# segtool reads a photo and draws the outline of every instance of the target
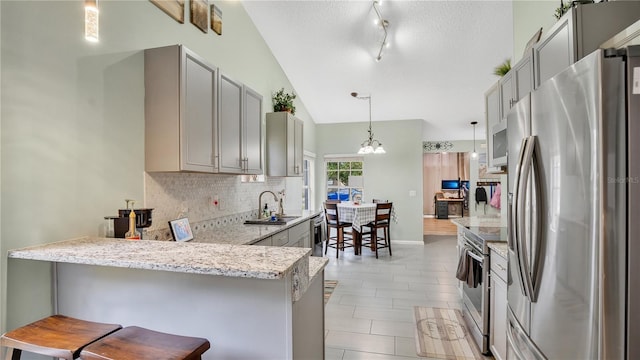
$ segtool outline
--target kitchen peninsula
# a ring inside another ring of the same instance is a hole
[[[96,321],[135,325],[175,334],[204,337],[210,340],[212,346],[202,359],[291,359],[295,358],[322,359],[324,352],[324,329],[323,270],[328,260],[309,256],[311,252],[308,248],[262,246],[145,240],[135,241],[119,239],[86,237],[9,251],[9,258],[48,261],[53,263],[54,308],[61,314]]]

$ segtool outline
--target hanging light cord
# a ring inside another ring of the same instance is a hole
[[[387,20],[383,19],[382,15],[378,7],[380,5],[378,0],[374,0],[373,3],[373,7],[377,15],[379,24],[383,30],[384,34],[384,35],[378,54],[376,58],[376,61],[380,61],[382,57],[382,52],[384,48],[387,44],[388,30],[389,23]]]

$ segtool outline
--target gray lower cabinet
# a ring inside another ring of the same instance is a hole
[[[569,66],[595,50],[604,42],[636,21],[640,18],[640,1],[611,1],[591,4],[579,4],[570,9],[547,33],[534,47],[535,79],[535,88]]]
[[[299,247],[311,247],[310,231],[309,220],[306,220],[289,228],[272,235],[253,244],[253,245],[264,246],[276,246]]]
[[[294,177],[303,175],[303,121],[287,112],[275,112],[266,114],[266,157],[267,169],[266,174],[270,176],[287,176]]]
[[[217,68],[183,46],[176,45],[145,50],[145,171],[182,171],[217,172],[216,159],[216,137],[217,119],[216,108]]]
[[[491,270],[490,277],[490,348],[492,353],[496,360],[502,360],[506,359],[507,338],[506,339],[507,325],[507,287],[506,283],[507,275],[507,260],[492,249],[490,253],[490,268]]]
[[[236,174],[262,174],[262,96],[239,82],[224,74],[219,74],[219,135],[218,139],[220,144],[219,153],[219,164],[220,172]]]
[[[293,247],[310,247],[310,230],[309,221],[303,221],[303,222],[292,227],[288,229],[288,236],[289,240],[286,246]]]

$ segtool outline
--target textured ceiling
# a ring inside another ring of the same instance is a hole
[[[420,119],[425,121],[424,140],[469,140],[473,138],[472,121],[478,121],[477,137],[484,137],[484,93],[498,78],[492,74],[494,68],[512,55],[513,33],[512,8],[511,1],[402,1],[384,0],[380,8],[383,18],[389,21],[389,35],[390,47],[384,50],[382,61],[375,61],[383,33],[380,27],[374,24],[376,17],[371,1],[243,1],[244,7],[276,57],[314,121],[319,124],[368,121],[367,103],[350,97],[352,91],[372,96],[372,121]]]

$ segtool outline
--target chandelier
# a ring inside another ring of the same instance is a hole
[[[358,96],[358,92],[352,92],[351,96],[361,100],[368,100],[369,106],[369,119],[368,138],[361,144],[361,148],[359,149],[358,154],[382,154],[386,153],[381,143],[377,140],[373,138],[372,128],[371,109],[371,96]]]
[[[379,26],[382,30],[384,35],[379,49],[378,54],[375,60],[379,62],[382,58],[383,50],[385,47],[389,47],[389,42],[387,41],[388,35],[388,28],[390,24],[388,20],[384,19],[379,8],[382,4],[382,0],[373,0],[373,8],[375,11],[377,18],[374,23]]]

